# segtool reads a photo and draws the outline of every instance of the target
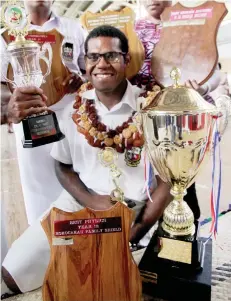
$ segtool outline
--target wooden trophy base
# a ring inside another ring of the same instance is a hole
[[[23,147],[26,148],[31,148],[40,146],[51,143],[56,142],[63,139],[65,137],[60,130],[57,118],[55,113],[53,112],[49,112],[46,114],[29,117],[26,119],[22,120],[24,134]]]
[[[143,293],[155,297],[170,301],[196,301],[211,301],[211,273],[212,251],[212,244],[210,240],[206,245],[202,244],[207,240],[203,238],[196,239],[196,237],[190,241],[185,242],[191,244],[190,249],[192,250],[191,257],[191,264],[187,263],[179,262],[159,257],[161,252],[159,245],[161,231],[159,226],[159,229],[154,234],[140,262],[139,267],[143,284]],[[182,260],[185,259],[184,252],[187,246],[183,246],[181,252]],[[175,250],[173,245],[173,254]]]

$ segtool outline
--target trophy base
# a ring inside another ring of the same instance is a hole
[[[197,240],[198,234],[198,223],[199,222],[195,221],[195,232],[193,235],[179,236],[173,236],[168,233],[163,229],[162,225],[159,226],[153,238],[155,245],[155,252],[157,252],[157,255],[160,260],[163,260],[163,264],[170,268],[175,269],[175,273],[183,273],[183,275],[186,273],[193,273],[202,268],[200,262],[202,259],[200,258],[203,253],[203,243]]]
[[[22,120],[24,134],[24,138],[22,142],[24,148],[31,148],[40,146],[55,142],[61,140],[65,137],[60,130],[57,118],[55,113],[53,112],[49,112],[45,114],[28,117],[27,119]]]
[[[192,250],[198,254],[192,253],[191,265],[182,262],[178,262],[164,258],[159,257],[160,251],[157,245],[160,238],[159,236],[158,229],[151,240],[143,256],[139,265],[140,272],[143,284],[143,293],[160,299],[175,301],[211,301],[211,274],[212,252],[212,243],[210,239],[206,245],[202,244],[207,240],[204,238],[199,238],[197,242],[195,238],[191,241]],[[199,249],[195,250],[198,243]],[[200,263],[198,258],[199,253]],[[191,243],[188,240],[187,243]],[[182,254],[183,249],[181,249]]]

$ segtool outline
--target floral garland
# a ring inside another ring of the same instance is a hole
[[[73,113],[72,118],[77,126],[77,130],[84,135],[88,142],[91,146],[103,149],[106,147],[110,147],[115,148],[117,152],[122,153],[127,149],[131,149],[133,147],[142,147],[144,144],[144,140],[143,136],[137,127],[134,121],[134,117],[137,111],[134,111],[127,121],[122,123],[122,125],[118,126],[114,129],[108,129],[106,125],[100,121],[95,107],[94,100],[86,99],[82,99],[82,93],[93,88],[91,83],[84,83],[80,88],[77,93],[76,100],[73,106],[76,111]]]

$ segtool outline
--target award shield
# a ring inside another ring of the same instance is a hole
[[[167,87],[171,85],[171,80],[169,77],[172,67],[174,66],[180,69],[182,73],[181,83],[185,83],[189,79],[194,80],[203,85],[212,75],[216,67],[218,60],[218,54],[216,42],[216,37],[219,26],[228,11],[224,3],[220,3],[215,1],[207,1],[200,5],[195,7],[185,7],[178,1],[174,6],[166,8],[161,16],[163,27],[161,33],[161,37],[152,54],[152,73],[157,82],[162,86]]]
[[[124,194],[119,185],[119,180],[121,172],[116,165],[118,158],[118,154],[112,147],[106,147],[105,150],[101,149],[98,154],[98,159],[102,165],[110,170],[110,175],[115,187],[110,194],[112,207],[106,210],[95,210],[88,208],[83,208],[79,205],[79,211],[73,212],[65,212],[54,207],[50,212],[41,222],[43,228],[48,238],[51,250],[50,262],[45,277],[43,285],[43,301],[61,301],[65,300],[86,301],[106,301],[110,300],[117,301],[141,301],[141,281],[138,268],[133,259],[129,247],[129,242],[130,230],[134,216],[134,211],[127,207],[124,200]]]
[[[3,55],[5,64],[11,63],[13,71],[13,81],[4,76],[6,81],[10,83],[14,87],[12,88],[18,87],[33,86],[40,87],[45,81],[46,76],[50,73],[52,57],[52,50],[50,44],[45,43],[40,50],[40,45],[33,41],[24,39],[28,31],[29,20],[25,12],[25,8],[15,1],[10,1],[2,7],[2,18],[5,28],[9,30],[9,34],[15,37],[14,41],[8,44],[6,54]],[[30,116],[23,120],[22,122],[24,134],[23,145],[24,148],[30,148],[54,142],[64,138],[64,137],[59,128],[57,118],[54,112],[49,111],[42,114]],[[47,67],[45,74],[42,73],[40,66],[40,60],[43,60]],[[44,55],[48,52],[48,56]]]

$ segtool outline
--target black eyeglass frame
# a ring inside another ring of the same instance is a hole
[[[103,57],[106,62],[111,64],[112,63],[119,63],[115,61],[116,62],[111,62],[109,58],[105,57],[108,55],[113,54],[118,54],[124,57],[124,59],[127,54],[128,53],[123,52],[120,52],[112,51],[111,52],[99,53],[91,53],[85,54],[85,60],[86,58],[91,65],[97,65],[95,64],[99,63],[100,59]],[[91,58],[87,57],[90,55],[93,55],[91,54],[99,56],[95,62],[91,61]]]

